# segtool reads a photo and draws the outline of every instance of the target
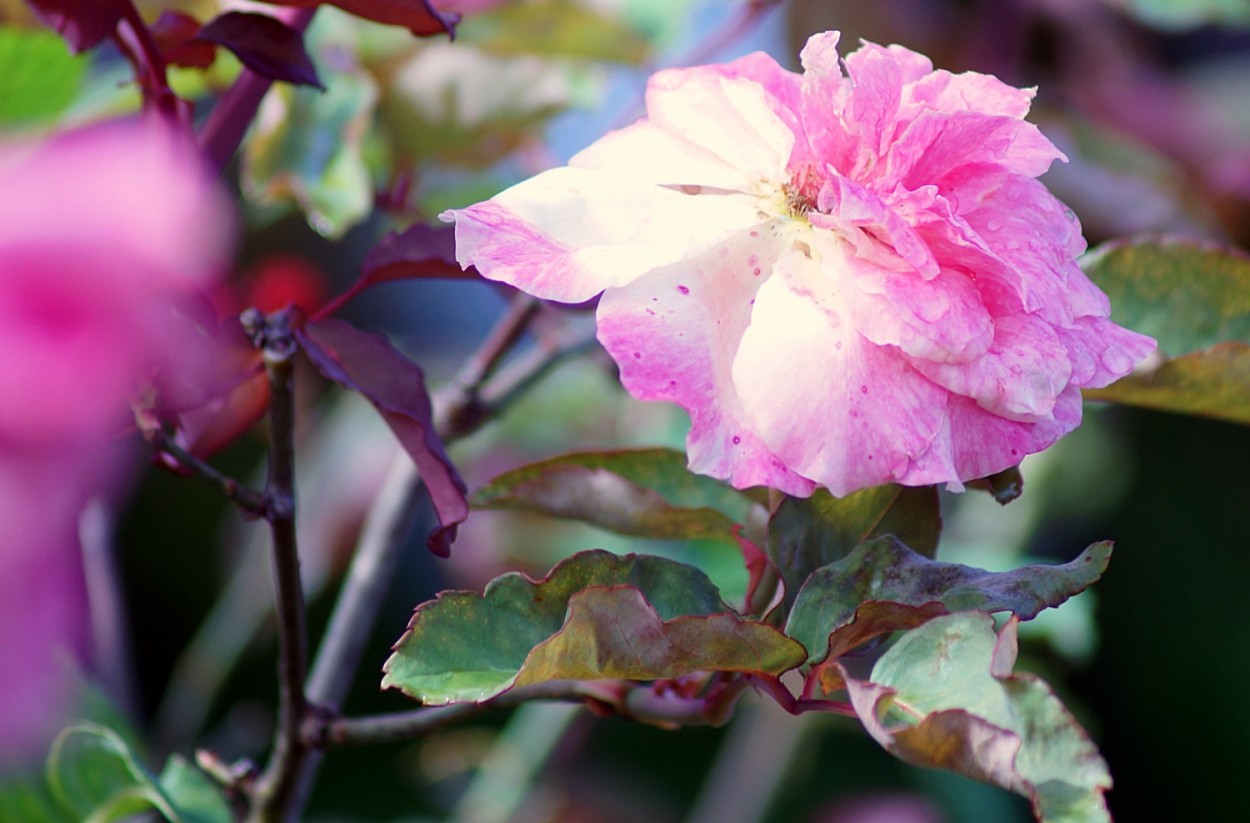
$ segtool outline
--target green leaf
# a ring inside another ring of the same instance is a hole
[[[1022,620],[1032,619],[1044,608],[1056,606],[1098,581],[1109,563],[1112,547],[1109,542],[1095,543],[1066,565],[1034,565],[999,573],[929,559],[909,549],[897,539],[888,536],[861,544],[846,558],[815,571],[800,590],[785,631],[809,649],[812,661],[833,659],[872,637],[912,626],[945,612],[970,609],[992,612],[1009,610]],[[873,605],[876,600],[893,608]]]
[[[936,552],[941,526],[939,503],[936,487],[906,487],[890,484],[863,490],[838,499],[821,489],[808,498],[788,498],[779,506],[770,523],[768,552],[777,568],[786,588],[783,606],[787,612],[793,605],[804,582],[813,571],[845,557],[866,540],[892,534],[915,551],[931,556]]]
[[[485,701],[517,685],[556,679],[626,678],[644,680],[674,677],[700,670],[754,671],[776,674],[802,663],[803,649],[771,627],[732,614],[709,579],[698,569],[661,558],[590,551],[577,554],[557,565],[545,580],[535,582],[517,572],[494,579],[482,595],[470,592],[446,592],[419,607],[384,668],[383,688],[394,687],[429,705]]]
[[[569,454],[514,469],[490,481],[473,495],[472,504],[480,508],[521,510],[581,521],[621,534],[658,539],[716,538],[731,542],[734,525],[746,525],[765,516],[763,508],[748,496],[716,480],[687,471],[685,454],[667,448]]]
[[[42,29],[26,30],[0,25],[0,126],[21,126],[50,122],[69,108],[77,93],[89,59],[84,55],[72,55],[63,39],[54,32]]]
[[[169,820],[180,820],[169,799],[159,787],[155,777],[140,762],[122,738],[109,728],[95,724],[79,724],[63,731],[54,741],[47,767],[48,782],[53,795],[62,806],[81,820],[96,823],[119,820],[150,808],[156,809]]]
[[[1015,660],[1016,620],[1010,620],[996,637],[992,617],[980,612],[963,612],[934,619],[905,635],[877,662],[868,681],[858,681],[842,673],[854,707],[869,734],[896,757],[915,765],[948,769],[1029,797],[1038,819],[1044,823],[1111,823],[1103,794],[1112,784],[1106,764],[1089,737],[1045,683],[1029,675],[1011,675]]]
[[[1081,258],[1082,268],[1110,297],[1115,322],[1157,339],[1162,350],[1170,356],[1185,354],[1228,341],[1250,342],[1250,258],[1241,252],[1195,241],[1154,239],[1103,244]]]
[[[326,92],[277,84],[265,98],[251,134],[243,147],[242,184],[246,196],[257,205],[270,208],[294,203],[306,214],[309,224],[319,233],[335,239],[365,218],[373,208],[373,185],[365,157],[365,144],[378,98],[376,84],[366,72],[354,66],[338,66]]]
[[[81,723],[64,730],[54,742],[47,766],[47,781],[53,797],[73,819],[95,823],[129,819],[133,815],[153,809],[174,823],[231,823],[235,818],[215,784],[180,757],[172,756],[158,779],[144,766],[124,739],[109,727],[93,723]]]
[[[459,26],[459,40],[488,52],[503,55],[537,55],[580,58],[640,65],[650,56],[652,49],[646,38],[626,21],[574,0],[522,0],[501,5],[486,13],[469,17]]]
[[[233,823],[234,815],[217,785],[204,774],[178,755],[172,755],[168,761],[159,778],[159,786],[172,801],[184,823]]]
[[[1083,268],[1111,299],[1115,321],[1156,338],[1160,345],[1160,360],[1105,388],[1085,391],[1086,397],[1182,413],[1205,415],[1250,424],[1250,258],[1239,252],[1196,242],[1156,240],[1103,245],[1082,258]]]

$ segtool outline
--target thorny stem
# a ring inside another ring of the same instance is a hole
[[[310,751],[300,732],[309,708],[303,685],[307,664],[305,608],[300,578],[295,526],[294,447],[294,407],[293,376],[296,346],[286,311],[264,318],[262,327],[256,312],[245,313],[244,323],[261,347],[270,385],[270,455],[266,493],[273,546],[273,562],[278,618],[279,658],[279,720],[270,761],[253,790],[249,821],[264,823],[286,819],[301,763]]]
[[[272,80],[244,67],[234,83],[219,99],[199,133],[200,146],[211,168],[219,172],[223,171],[234,155],[253,120],[262,100],[272,84]],[[271,14],[297,32],[302,32],[309,26],[316,8],[277,8]]]

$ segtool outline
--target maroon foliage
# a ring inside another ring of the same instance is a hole
[[[374,404],[413,460],[428,491],[440,524],[427,538],[427,547],[438,556],[448,556],[458,526],[468,515],[465,484],[448,457],[434,428],[431,405],[421,369],[380,335],[360,330],[341,320],[325,319],[308,323],[296,332],[299,341],[313,363],[324,376],[361,393]]]
[[[381,23],[406,26],[417,36],[431,36],[444,33],[452,35],[460,16],[440,13],[428,0],[264,0],[276,5],[310,8],[327,3],[338,7],[354,15]]]
[[[323,88],[317,76],[315,67],[304,48],[301,35],[285,23],[265,14],[237,12],[228,12],[215,18],[200,29],[198,39],[223,46],[233,52],[246,67],[264,77],[274,80]]]
[[[81,52],[90,49],[112,34],[125,13],[127,5],[126,0],[27,0],[28,4],[39,18],[58,32],[68,43],[74,52]]]

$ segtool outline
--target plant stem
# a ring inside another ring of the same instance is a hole
[[[266,496],[248,487],[239,481],[221,472],[211,465],[182,448],[164,429],[153,429],[148,435],[149,440],[161,451],[167,454],[183,467],[192,471],[220,487],[226,497],[241,509],[246,516],[255,517],[266,517],[269,502]]]
[[[550,681],[512,689],[491,700],[481,703],[467,703],[366,717],[328,719],[305,727],[308,744],[323,748],[377,744],[412,739],[463,720],[483,714],[493,709],[513,707],[525,702],[539,700],[570,702],[612,699],[605,688],[596,688],[595,684],[576,681]]]
[[[230,162],[254,118],[262,100],[272,84],[272,80],[244,67],[234,83],[218,100],[200,131],[199,142],[210,167],[220,173]],[[309,26],[316,8],[277,8],[271,14],[297,32],[303,32]]]
[[[144,110],[157,114],[182,127],[189,126],[190,106],[175,95],[168,84],[167,69],[164,59],[149,30],[133,3],[128,1],[123,3],[123,16],[118,28],[114,33],[114,42],[134,67],[137,83],[141,91]]]
[[[303,685],[307,664],[305,606],[301,584],[295,526],[294,449],[294,403],[293,376],[296,347],[286,311],[267,317],[259,336],[270,385],[270,454],[266,494],[273,547],[272,555],[277,603],[279,651],[279,720],[269,764],[253,789],[250,822],[269,823],[286,819],[300,765],[310,751],[300,732],[309,708]]]

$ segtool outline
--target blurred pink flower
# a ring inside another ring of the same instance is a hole
[[[1011,467],[1074,428],[1081,419],[1080,387],[1106,386],[1154,349],[1153,341],[1110,323],[1108,301],[1074,263],[1085,247],[1077,219],[1036,180],[1061,153],[1025,119],[1033,94],[982,74],[935,71],[927,58],[901,47],[868,44],[839,61],[837,32],[812,36],[802,54],[804,74],[791,73],[759,52],[728,64],[661,71],[648,83],[647,118],[603,138],[570,161],[479,204],[443,215],[456,223],[459,263],[537,296],[576,304],[603,292],[598,308],[599,339],[619,365],[624,386],[639,399],[677,402],[692,415],[688,450],[691,469],[743,487],[760,484],[801,495],[823,485],[838,496],[888,481],[914,485],[963,482]]]
[[[158,371],[176,371],[180,389],[207,371],[205,343],[176,305],[193,290],[212,281],[230,249],[231,218],[228,204],[187,140],[155,124],[127,123],[93,127],[39,142],[0,143],[0,357],[0,639],[10,675],[0,686],[0,761],[47,744],[72,692],[66,679],[69,661],[83,654],[89,633],[78,543],[78,517],[85,502],[117,485],[125,465],[115,439],[128,421],[128,403]]]

